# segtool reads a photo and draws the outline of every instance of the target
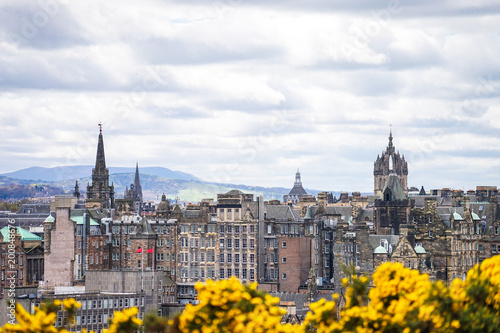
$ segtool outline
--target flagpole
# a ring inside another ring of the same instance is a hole
[[[153,282],[152,280],[153,284],[152,288],[154,291],[155,287],[155,277],[154,273],[155,259],[155,252],[154,250],[155,246],[153,246],[153,250],[152,255],[153,255],[152,262],[153,270],[152,268],[153,276]]]
[[[141,288],[142,286],[141,291],[145,290],[144,289],[144,285],[143,272],[143,253],[144,251],[141,247]]]

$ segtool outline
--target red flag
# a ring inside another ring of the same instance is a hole
[[[141,248],[140,247],[137,251],[136,249],[136,253],[140,253],[144,250]]]
[[[153,253],[154,251],[154,249],[152,248],[150,249],[149,250],[148,248],[147,253]]]

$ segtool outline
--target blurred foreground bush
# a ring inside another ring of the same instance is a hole
[[[281,324],[281,318],[286,312],[278,307],[279,299],[256,289],[258,284],[243,285],[235,278],[215,282],[210,280],[196,285],[199,303],[195,305],[188,305],[182,313],[167,321],[153,316],[147,316],[143,327],[146,332],[193,333],[222,332],[295,332],[303,333],[370,332],[402,332],[406,333],[447,332],[500,332],[500,255],[486,260],[469,271],[465,281],[457,279],[448,287],[442,281],[430,282],[428,276],[404,267],[400,263],[383,263],[370,278],[353,274],[341,281],[346,288],[345,307],[338,309],[339,296],[335,294],[330,302],[323,299],[310,305],[310,309],[302,325]],[[66,332],[73,324],[74,316],[80,305],[72,299],[62,301],[65,316],[62,328],[55,328],[56,313],[61,301],[46,304],[30,315],[20,306],[15,307],[18,324],[5,324],[0,330],[7,333]],[[116,311],[106,333],[132,333],[144,324],[137,316],[137,307],[120,312]]]

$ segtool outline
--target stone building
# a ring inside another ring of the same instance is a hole
[[[386,148],[385,152],[382,152],[382,156],[378,155],[376,160],[374,163],[374,195],[379,196],[381,195],[390,174],[394,174],[398,175],[401,187],[406,194],[408,186],[408,166],[403,154],[402,157],[395,149],[393,143],[392,130],[390,133],[388,146]]]
[[[218,244],[216,210],[215,206],[206,200],[197,205],[188,205],[183,212],[177,205],[177,238],[175,242],[177,246],[176,256],[171,259],[177,258],[177,269],[176,282],[178,286],[179,296],[185,300],[190,300],[195,298],[196,294],[194,286],[198,281],[204,281],[209,278],[214,280],[218,278],[217,266],[218,256]]]
[[[0,250],[1,271],[0,274],[0,298],[3,297],[5,289],[10,289],[10,280],[15,282],[15,286],[32,286],[37,284],[37,281],[43,279],[43,267],[44,263],[43,259],[42,238],[18,226],[10,228],[7,226],[0,230],[1,235]],[[9,277],[14,277],[12,280]]]
[[[218,244],[217,277],[220,279],[228,278],[232,276],[239,278],[242,282],[253,281],[258,281],[259,275],[258,269],[259,261],[259,254],[260,241],[259,236],[263,236],[259,230],[262,229],[263,224],[264,204],[260,196],[255,201],[252,194],[245,194],[238,190],[232,190],[225,194],[218,194],[216,207],[217,211]]]
[[[298,213],[293,210],[289,205],[272,204],[268,203],[265,207],[264,222],[264,240],[260,245],[263,249],[264,257],[260,265],[263,266],[263,278],[260,279],[260,288],[268,291],[285,292],[296,292],[299,288],[307,279],[311,265],[310,261],[311,237],[304,237],[304,224]]]

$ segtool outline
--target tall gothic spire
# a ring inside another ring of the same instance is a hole
[[[109,186],[109,171],[106,167],[103,138],[102,131],[102,126],[103,125],[99,124],[99,130],[98,143],[95,166],[92,171],[92,185],[87,185],[87,199],[95,200],[99,200],[102,204],[102,208],[114,208],[114,189],[113,185]]]
[[[136,170],[135,175],[134,186],[136,193],[136,197],[140,198],[141,202],[143,198],[142,193],[142,187],[141,187],[139,174],[138,163],[136,163]]]
[[[98,140],[98,144],[96,158],[95,170],[101,173],[105,170],[106,170],[105,156],[104,152],[104,148],[102,130],[102,126],[103,125],[99,124],[100,130]]]

